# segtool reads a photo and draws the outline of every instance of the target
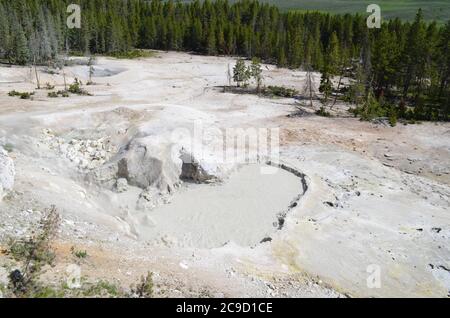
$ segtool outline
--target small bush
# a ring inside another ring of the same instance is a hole
[[[130,50],[132,51],[110,53],[110,56],[119,59],[128,59],[147,58],[154,57],[155,53],[151,51],[141,50]]]
[[[81,86],[79,82],[77,80],[76,82],[70,85],[68,91],[71,93],[76,94],[80,94],[80,96],[83,92],[81,88]]]
[[[120,287],[112,283],[105,281],[102,280],[96,283],[85,287],[85,288],[82,293],[86,297],[119,297],[123,295],[123,294]]]
[[[14,240],[10,240],[7,248],[5,254],[10,256],[24,266],[22,270],[17,269],[11,272],[9,276],[9,288],[16,297],[35,297],[41,293],[44,288],[39,279],[45,265],[52,265],[55,258],[55,254],[51,246],[52,240],[56,236],[60,221],[60,217],[54,206],[44,213],[33,236],[24,239]]]
[[[297,95],[298,95],[298,91],[297,91],[294,89],[277,86],[268,86],[266,90],[266,94],[282,97],[291,98]]]
[[[49,92],[48,95],[49,98],[57,98],[58,96],[59,95],[55,92]]]
[[[9,153],[13,152],[14,150],[14,146],[12,144],[8,143],[7,142],[4,146],[3,144],[3,149]]]
[[[27,92],[22,93],[20,95],[20,99],[31,99],[32,94]]]
[[[142,276],[140,282],[134,286],[131,287],[131,293],[140,298],[149,298],[153,297],[154,289],[153,277],[153,273],[149,272],[146,276]]]
[[[12,97],[19,96],[20,96],[20,93],[14,90],[12,92],[11,90],[8,94],[8,96]]]
[[[32,96],[36,93],[32,92],[20,92],[13,90],[8,93],[8,96],[13,97],[20,97],[20,99],[31,99],[31,95]]]
[[[88,255],[86,250],[82,251],[80,250],[76,250],[75,247],[71,247],[71,251],[72,255],[73,255],[78,258],[80,259],[84,259],[87,258]]]
[[[395,127],[397,124],[397,114],[395,112],[391,112],[389,115],[389,124],[393,127]]]
[[[324,117],[331,117],[331,115],[328,111],[327,112],[323,106],[321,107],[320,108],[320,109],[315,112],[316,114],[316,115]]]
[[[57,95],[61,95],[60,96],[65,98],[69,97],[69,93],[66,91],[61,90],[57,92]]]
[[[90,95],[86,90],[82,89],[82,85],[81,81],[80,81],[76,78],[75,77],[75,82],[69,86],[69,87],[68,91],[73,94],[82,95]]]
[[[48,265],[54,266],[55,253],[52,247],[53,240],[56,236],[60,222],[60,218],[54,206],[44,213],[36,230],[31,237],[27,237],[22,239],[10,240],[6,248],[3,253],[21,264],[21,269],[16,269],[10,272],[9,277],[9,282],[7,286],[0,285],[0,293],[5,297],[43,298],[84,297],[128,297],[151,298],[154,294],[154,289],[153,274],[150,272],[141,277],[140,281],[135,285],[130,286],[129,291],[121,287],[118,283],[101,280],[97,282],[89,282],[83,277],[81,278],[82,284],[80,288],[70,288],[66,281],[53,284],[47,284],[42,278],[42,274],[45,273],[44,267]],[[87,251],[78,251],[73,247],[71,247],[72,254],[79,258],[83,258],[87,257]]]

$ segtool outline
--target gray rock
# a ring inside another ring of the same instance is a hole
[[[2,148],[0,148],[0,202],[7,193],[13,189],[14,184],[15,170],[13,161],[8,155],[6,151]]]
[[[7,286],[9,282],[9,274],[7,270],[2,266],[0,266],[0,286]]]
[[[122,193],[128,191],[128,181],[124,178],[120,178],[117,180],[116,187],[117,192]]]
[[[171,160],[171,149],[169,145],[164,146],[154,146],[144,139],[133,141],[128,150],[121,158],[118,162],[118,178],[126,178],[129,184],[144,189],[151,187],[155,187],[162,190],[172,189],[175,184],[179,182],[180,168],[176,163]]]
[[[183,180],[193,181],[199,183],[204,183],[215,179],[215,176],[209,174],[192,155],[186,152],[182,151],[180,157],[183,163],[182,166],[182,170],[180,178]]]

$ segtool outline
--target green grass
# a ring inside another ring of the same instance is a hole
[[[131,50],[127,52],[122,52],[110,53],[109,56],[119,59],[131,59],[146,58],[150,58],[156,56],[155,52],[147,50],[142,50],[134,49],[136,50]]]
[[[317,11],[342,14],[349,13],[355,13],[366,14],[366,9],[369,4],[376,4],[380,5],[382,12],[382,17],[385,19],[400,18],[406,20],[410,20],[414,19],[416,12],[421,7],[427,20],[435,20],[442,23],[448,21],[450,17],[450,0],[386,0],[336,0],[258,0],[264,2],[277,6],[283,11],[292,10],[313,11]],[[231,3],[238,0],[230,0]],[[184,1],[189,3],[189,0]]]
[[[450,16],[450,1],[446,0],[428,0],[424,1],[410,0],[379,0],[375,1],[371,0],[290,0],[292,1],[284,0],[261,0],[277,5],[281,8],[290,10],[295,9],[312,10],[316,10],[333,13],[357,13],[366,14],[367,6],[372,3],[377,4],[381,7],[382,17],[385,19],[400,18],[406,20],[413,20],[419,8],[422,8],[424,15],[427,20],[435,20],[440,22],[444,22],[448,20]]]

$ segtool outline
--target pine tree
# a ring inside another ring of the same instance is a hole
[[[211,26],[208,33],[207,42],[207,48],[206,50],[208,55],[213,55],[217,54],[216,39],[215,27]]]
[[[323,71],[322,73],[320,85],[319,90],[319,92],[323,94],[324,98],[323,97],[323,102],[326,103],[328,102],[330,96],[331,96],[333,88],[332,85],[330,78],[330,75],[326,72],[328,71]]]
[[[14,57],[14,62],[20,65],[23,65],[27,64],[30,58],[30,53],[28,48],[27,39],[24,32],[22,28],[18,23],[17,21],[13,28],[15,31],[13,35],[13,45],[12,54]]]
[[[10,44],[10,39],[9,20],[3,4],[0,1],[0,58],[9,58],[9,52],[11,51]]]
[[[374,77],[374,86],[376,90],[376,97],[385,96],[385,91],[390,89],[395,83],[397,75],[396,65],[398,65],[399,53],[398,45],[395,36],[390,32],[386,26],[383,26],[378,37],[378,41],[375,42],[374,48],[374,52],[372,60]]]
[[[244,60],[242,59],[238,59],[235,66],[233,70],[233,80],[237,83],[237,87],[241,87],[241,84],[246,82],[249,78],[249,74]]]
[[[407,97],[411,84],[420,84],[423,73],[426,60],[425,61],[426,44],[427,46],[425,27],[423,20],[423,14],[420,9],[409,31],[405,48],[403,53],[404,69],[404,74],[403,97]],[[417,96],[418,91],[416,93]]]
[[[262,70],[260,60],[259,58],[254,58],[252,59],[252,63],[250,66],[250,70],[251,78],[252,76],[255,80],[257,87],[257,92],[259,93],[261,89],[262,81],[263,81]]]
[[[340,67],[340,60],[341,62],[340,54],[340,50],[339,41],[336,32],[333,32],[331,36],[330,43],[328,49],[327,56],[327,60],[325,63],[327,66],[327,71],[332,75],[336,75],[339,73]]]
[[[283,67],[287,66],[287,60],[285,52],[285,50],[284,46],[280,46],[278,53],[277,64],[278,66]]]
[[[308,72],[323,71],[322,90],[328,94],[332,77],[338,76],[339,80],[333,105],[341,95],[341,85],[346,85],[342,78],[350,77],[364,87],[365,101],[372,92],[376,101],[384,106],[388,103],[397,104],[402,97],[406,108],[416,107],[414,115],[424,119],[449,119],[450,96],[449,89],[449,24],[441,25],[424,21],[422,11],[418,12],[415,20],[411,23],[395,19],[383,23],[381,30],[368,30],[363,15],[333,15],[315,12],[280,12],[277,7],[255,1],[209,1],[113,0],[78,0],[83,12],[81,29],[68,29],[65,24],[67,16],[66,9],[71,0],[20,0],[14,1],[0,0],[0,59],[11,63],[24,64],[34,61],[41,64],[54,60],[60,50],[64,50],[66,41],[72,53],[105,54],[124,52],[137,48],[191,51],[210,54],[240,55],[251,58],[258,57],[263,61],[285,67],[302,68]],[[352,67],[357,60],[364,78],[362,83]],[[243,78],[248,77],[252,67],[243,73]],[[409,116],[408,112],[397,112],[402,116]],[[237,83],[245,84],[249,79]]]

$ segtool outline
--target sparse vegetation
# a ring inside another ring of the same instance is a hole
[[[122,52],[115,52],[109,53],[109,56],[119,59],[131,59],[146,58],[150,58],[155,56],[155,52],[147,50],[133,49],[135,50],[131,50]]]
[[[119,285],[103,280],[101,280],[94,284],[87,283],[83,289],[81,290],[81,294],[85,297],[124,297],[125,293],[122,290]]]
[[[140,281],[136,286],[132,286],[131,291],[132,295],[134,295],[140,298],[149,298],[153,297],[154,291],[153,273],[150,272],[146,275],[142,276]]]
[[[90,95],[87,91],[82,88],[82,82],[76,78],[75,79],[74,83],[69,86],[68,91],[69,92],[73,94],[88,96]]]
[[[8,93],[8,96],[12,97],[16,97],[16,96],[20,98],[21,99],[31,99],[31,97],[36,93],[34,92],[18,92],[14,90]]]
[[[298,95],[298,91],[294,89],[280,86],[268,86],[265,91],[265,94],[268,95],[281,97],[292,98]]]
[[[9,153],[10,153],[14,151],[14,147],[11,143],[7,143],[3,145],[3,149]]]
[[[324,117],[331,117],[331,114],[327,111],[326,111],[325,107],[321,106],[319,110],[316,111],[316,115]]]
[[[254,79],[256,83],[257,94],[258,93],[260,93],[262,84],[264,78],[262,74],[261,62],[259,58],[253,58],[250,67],[250,73],[251,75]]]
[[[57,96],[58,95],[65,98],[69,97],[69,93],[67,91],[61,90],[57,92]]]
[[[78,258],[80,259],[84,259],[87,258],[88,254],[86,250],[76,250],[75,247],[71,247],[71,251],[72,255],[73,255]]]
[[[262,74],[261,61],[257,58],[253,58],[251,64],[247,66],[244,59],[238,59],[233,69],[233,81],[237,83],[237,88],[242,88],[240,87],[247,88],[249,85],[249,81],[253,78],[255,82],[256,86],[256,92],[260,93],[264,78]],[[230,82],[231,74],[227,74]]]
[[[38,297],[45,292],[46,287],[42,285],[39,279],[43,272],[46,265],[53,265],[55,254],[52,248],[52,239],[56,236],[60,221],[60,217],[54,206],[52,208],[44,212],[36,230],[33,235],[27,238],[15,239],[10,239],[8,246],[5,253],[21,264],[21,269],[16,269],[11,272],[9,276],[10,283],[8,287],[14,296],[19,297]]]
[[[6,247],[2,252],[8,257],[17,262],[18,267],[11,270],[9,274],[9,284],[5,286],[0,285],[0,291],[4,297],[35,298],[89,297],[131,297],[148,298],[153,297],[154,289],[153,274],[150,272],[142,276],[139,282],[129,287],[128,291],[116,283],[105,280],[100,280],[96,282],[90,282],[84,277],[80,277],[81,285],[77,288],[71,288],[67,282],[59,283],[47,283],[42,279],[42,275],[46,273],[46,269],[55,266],[56,253],[53,247],[53,242],[57,235],[61,219],[55,207],[51,207],[50,209],[46,210],[38,223],[37,228],[31,235],[23,238],[13,239],[9,240]],[[87,251],[83,250],[78,250],[73,246],[70,252],[77,258],[84,259],[88,257]]]
[[[57,98],[58,96],[59,95],[55,92],[49,92],[48,95],[49,98]]]
[[[238,59],[235,66],[233,70],[233,81],[237,83],[237,87],[241,87],[242,84],[245,87],[249,86],[248,85],[248,81],[251,77],[251,72],[247,68],[244,59]]]
[[[389,117],[389,124],[392,126],[390,127],[395,127],[397,124],[397,113],[393,106],[391,107],[388,113]]]

